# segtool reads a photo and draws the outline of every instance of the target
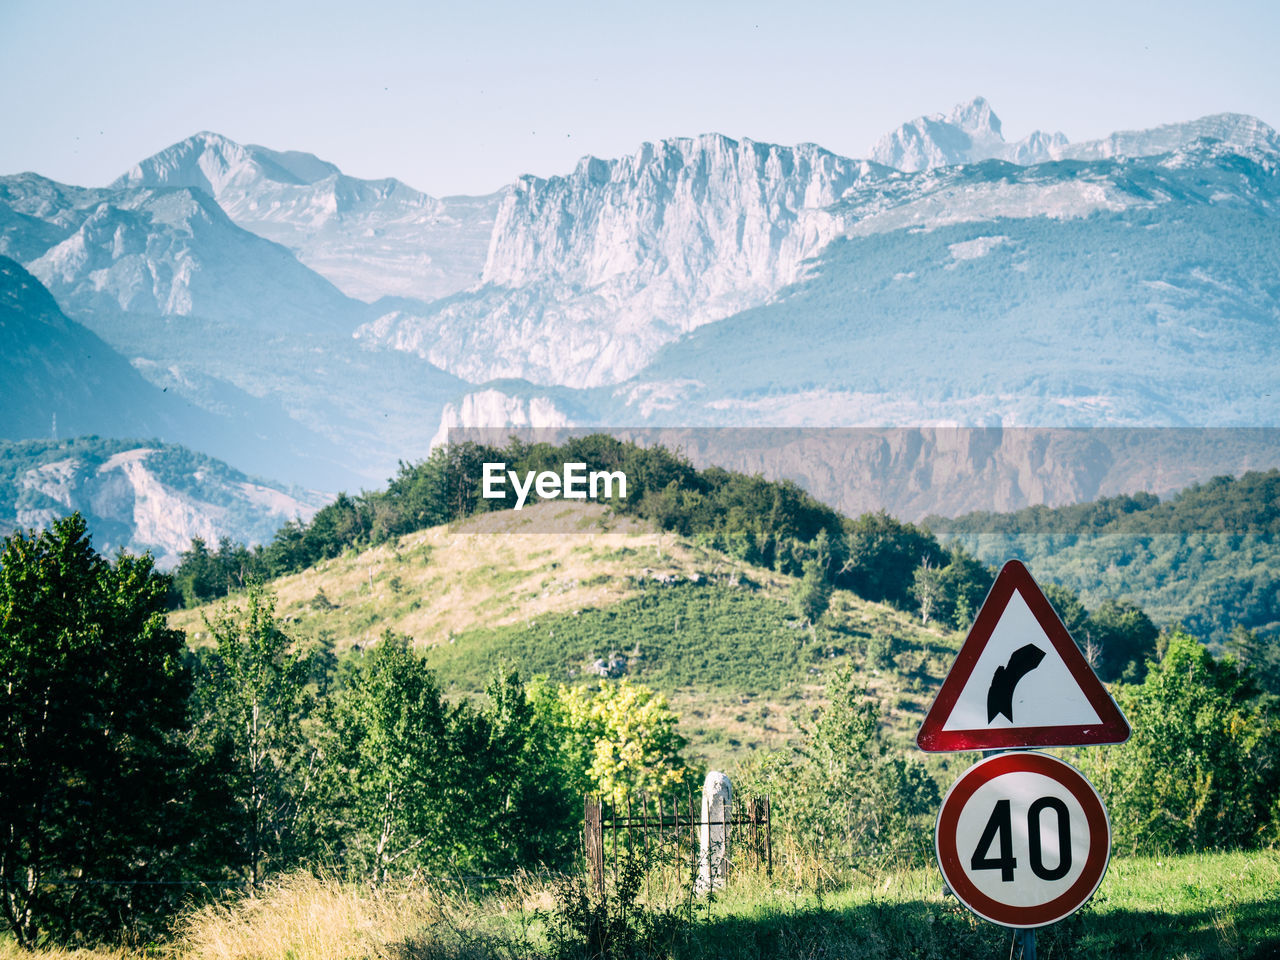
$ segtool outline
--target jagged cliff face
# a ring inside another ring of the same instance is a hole
[[[788,148],[712,136],[650,143],[635,155],[610,162],[587,157],[569,177],[521,179],[505,197],[497,215],[481,287],[425,309],[391,311],[357,331],[359,340],[413,353],[471,382],[508,377],[581,388],[621,383],[640,372],[663,346],[708,323],[769,302],[808,273],[809,263],[838,238],[1006,218],[1072,218],[1145,206],[1162,201],[1111,164],[1072,170],[1028,165],[1065,157],[1091,161],[1166,153],[1208,137],[1244,153],[1280,152],[1280,141],[1269,127],[1251,118],[1228,114],[1071,147],[1062,135],[1037,133],[1008,144],[991,106],[979,98],[943,116],[920,118],[887,135],[872,152],[873,162],[845,159],[810,145]],[[962,165],[994,157],[1019,165],[1011,171],[976,173]]]
[[[1280,154],[1199,139],[1187,147],[1158,156],[1068,165],[966,165],[857,183],[824,212],[843,226],[843,234],[807,266],[802,280],[760,306],[698,329],[659,350],[642,371],[622,383],[583,392],[577,406],[589,412],[581,421],[565,391],[551,397],[559,413],[573,423],[830,426],[884,423],[1044,425],[1250,425],[1274,423],[1277,305],[1273,278],[1280,270]],[[546,386],[502,385],[514,397],[546,396]]]
[[[800,276],[802,264],[838,234],[839,222],[824,211],[857,182],[883,175],[865,163],[837,156],[810,144],[790,148],[712,135],[644,145],[638,153],[615,161],[585,158],[569,177],[521,178],[506,195],[498,211],[479,291],[421,315],[403,312],[364,327],[359,336],[415,352],[456,375],[473,380],[512,377],[578,386],[617,382],[639,369],[659,346],[690,330],[760,302]]]
[[[792,148],[710,135],[644,145],[638,153],[615,161],[585,158],[570,176],[548,179],[522,178],[502,202],[482,279],[488,283],[512,287],[547,279],[590,287],[616,288],[620,296],[656,281],[703,300],[725,295],[734,289],[774,289],[796,278],[798,263],[829,235],[825,221],[814,214],[838,200],[851,185],[873,175],[867,164],[840,157],[809,143]]]
[[[332,282],[348,296],[370,301],[389,295],[433,299],[464,289],[479,281],[501,193],[482,197],[433,198],[395,179],[364,180],[343,175],[337,167],[305,152],[276,152],[256,145],[245,146],[207,131],[193,136],[143,161],[112,184],[115,189],[174,186],[197,188],[215,199],[232,221],[244,228],[293,250],[303,263]]]

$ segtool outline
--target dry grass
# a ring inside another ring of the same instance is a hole
[[[179,921],[176,939],[144,950],[66,950],[48,946],[29,954],[0,937],[0,960],[141,960],[145,957],[192,960],[530,960],[549,952],[536,912],[556,909],[552,886],[534,877],[520,877],[477,899],[406,883],[377,893],[363,887],[296,874],[271,884],[258,896],[199,909]],[[937,870],[886,868],[838,876],[802,854],[789,858],[780,844],[773,879],[745,870],[713,902],[700,904],[673,933],[671,956],[680,960],[777,960],[803,956],[831,960],[1009,956],[1009,932],[978,920],[942,893]],[[1101,889],[1081,914],[1041,931],[1041,956],[1109,960],[1114,957],[1260,959],[1280,956],[1280,852],[1264,851],[1114,859]],[[684,901],[686,893],[654,884],[657,906]]]
[[[121,948],[102,947],[89,949],[67,949],[54,946],[43,947],[34,952],[24,950],[11,940],[0,938],[0,960],[138,960],[141,954]]]
[[[403,885],[378,891],[296,873],[271,884],[260,895],[203,907],[181,920],[175,942],[177,956],[214,960],[351,960],[358,958],[392,958],[429,955],[430,942],[451,940],[467,922],[447,899],[420,885]]]
[[[645,523],[615,515],[602,505],[546,502],[521,510],[489,514],[463,523],[427,529],[358,553],[353,551],[272,582],[279,614],[307,632],[329,631],[339,650],[375,641],[387,627],[411,637],[422,647],[445,642],[464,631],[506,625],[543,616],[614,604],[635,594],[634,577],[640,570],[684,576],[730,563]],[[212,616],[219,604],[173,612],[169,621],[198,644],[205,639],[204,616]],[[771,586],[783,590],[785,578],[752,569]],[[333,608],[317,610],[314,602],[321,590]],[[540,532],[520,532],[532,526]]]

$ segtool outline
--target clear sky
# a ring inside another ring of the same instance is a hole
[[[102,186],[139,160],[201,129],[211,129],[242,142],[313,152],[359,177],[395,176],[434,195],[491,192],[523,172],[545,175],[568,171],[583,154],[611,157],[634,151],[643,140],[711,132],[789,144],[811,140],[844,155],[864,156],[881,133],[919,114],[942,111],[979,93],[989,98],[1011,140],[1038,128],[1063,131],[1072,141],[1224,111],[1251,113],[1274,125],[1280,123],[1280,2],[963,3],[751,2],[557,2],[343,3],[222,0],[100,3],[0,0],[0,174],[32,170],[65,182]]]

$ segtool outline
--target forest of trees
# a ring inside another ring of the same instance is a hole
[[[929,527],[949,544],[961,546],[985,561],[1015,555],[1032,564],[1040,576],[1069,588],[1091,605],[1126,596],[1138,602],[1160,624],[1180,623],[1220,647],[1227,643],[1237,626],[1273,638],[1280,636],[1280,470],[1215,478],[1192,486],[1162,501],[1150,493],[1105,498],[1089,503],[1057,507],[1034,506],[1009,514],[976,513],[956,518],[928,518]]]

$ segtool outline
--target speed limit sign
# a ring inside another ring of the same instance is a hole
[[[1053,923],[1073,913],[1091,897],[1106,873],[1111,845],[1109,822],[1103,802],[1089,781],[1070,764],[1043,753],[1009,752],[983,759],[964,772],[944,797],[936,828],[937,855],[943,876],[957,898],[980,917],[1008,927],[1033,928]]]

